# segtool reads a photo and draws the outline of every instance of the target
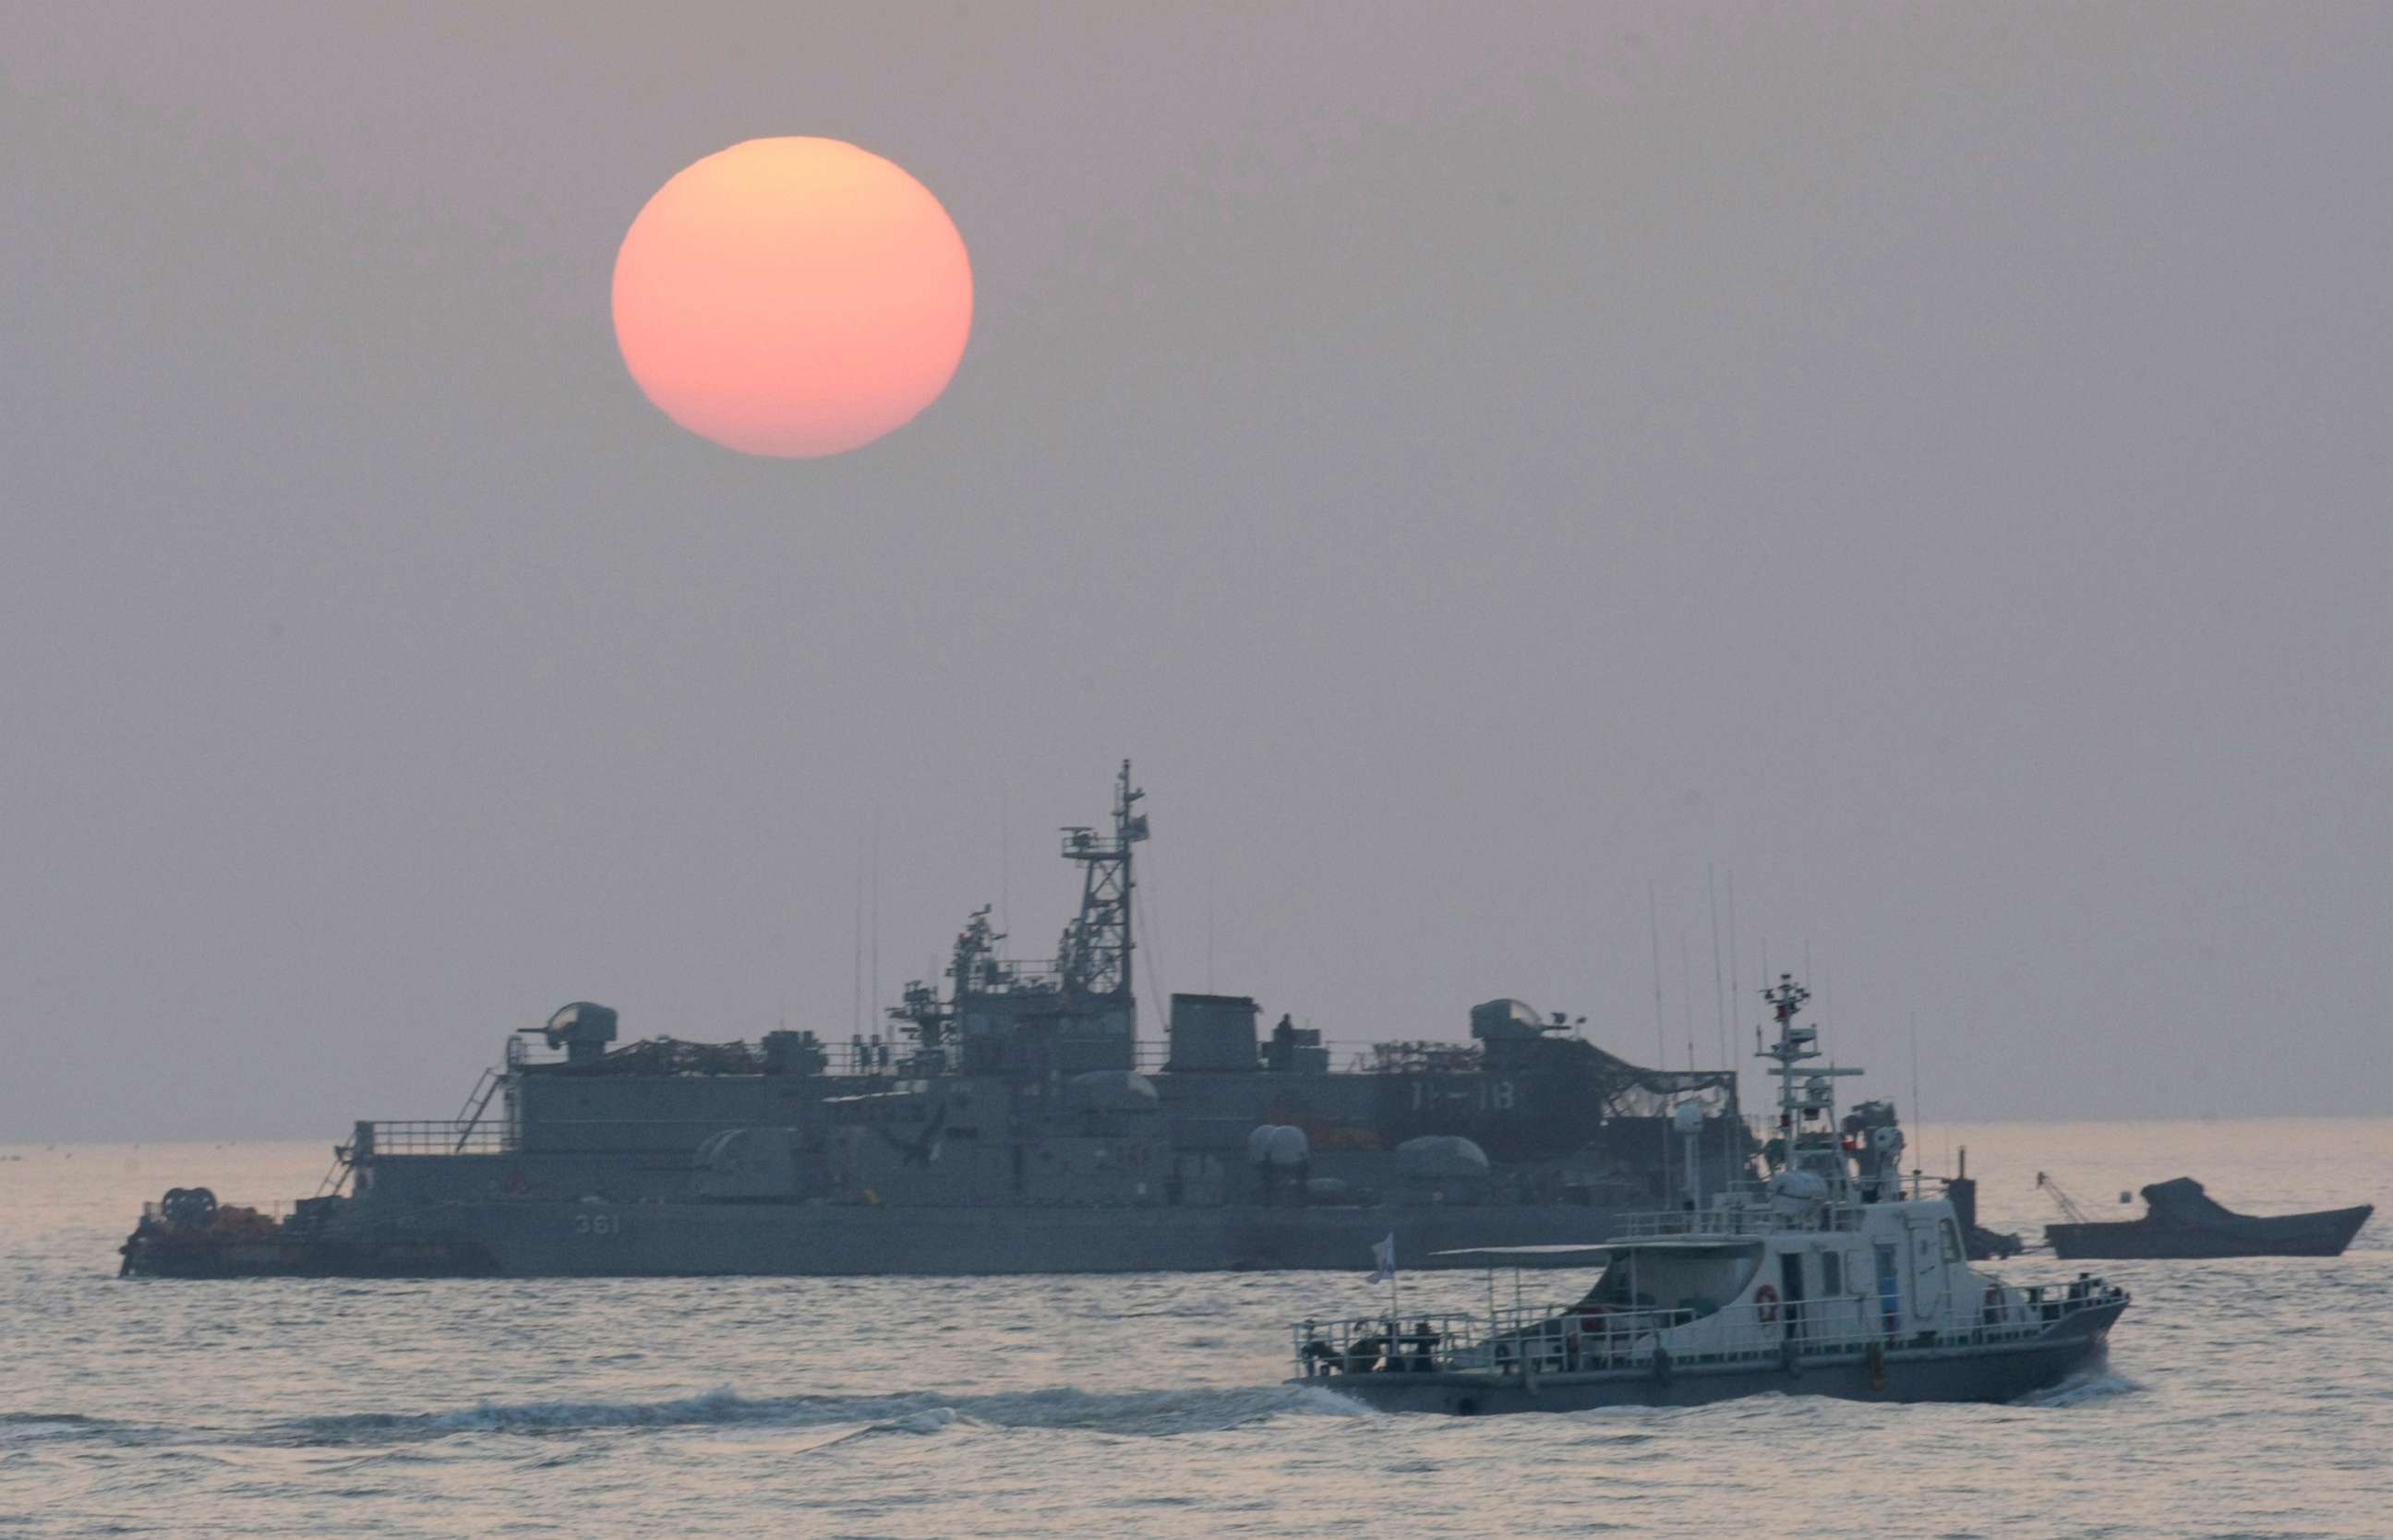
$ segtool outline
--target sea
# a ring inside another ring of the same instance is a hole
[[[323,1142],[0,1146],[0,1536],[1401,1536],[2147,1537],[2164,1540],[2393,1536],[2393,1226],[2381,1212],[2342,1259],[2070,1264],[2033,1251],[1995,1270],[2023,1283],[2097,1266],[2134,1295],[2103,1365],[2012,1404],[1893,1406],[1775,1393],[1712,1406],[1458,1419],[1371,1412],[1322,1388],[1288,1386],[1289,1321],[1377,1309],[1387,1294],[1353,1273],[801,1279],[195,1282],[117,1279],[117,1246],[142,1203],[173,1185],[206,1184],[229,1200],[310,1194],[330,1160]],[[2047,1170],[2097,1217],[2123,1217],[2121,1191],[2190,1173],[2230,1207],[2266,1214],[2393,1198],[2393,1119],[1952,1126],[1914,1132],[1931,1168],[1966,1152],[1986,1223],[2036,1239],[2054,1211],[2034,1179]],[[1469,1308],[1484,1276],[1401,1271],[1402,1309]]]

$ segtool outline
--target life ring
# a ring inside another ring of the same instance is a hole
[[[1756,1292],[1754,1299],[1759,1322],[1764,1325],[1774,1324],[1778,1318],[1781,1297],[1772,1285],[1764,1284]]]

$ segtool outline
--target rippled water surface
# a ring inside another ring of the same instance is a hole
[[[1350,1535],[2386,1536],[2393,1528],[2393,1242],[2380,1215],[2342,1259],[2106,1264],[2136,1296],[2103,1372],[2008,1407],[1881,1407],[1775,1395],[1703,1408],[1458,1420],[1367,1413],[1327,1392],[1281,1386],[1288,1319],[1374,1307],[1359,1272],[1090,1278],[524,1282],[117,1281],[114,1250],[143,1197],[198,1181],[237,1199],[309,1193],[326,1163],[322,1145],[0,1147],[0,1535]],[[2049,1214],[2032,1180],[2044,1168],[2107,1211],[2122,1187],[2192,1173],[2230,1206],[2264,1213],[2393,1196],[2393,1121],[1981,1127],[1961,1131],[1993,1225],[2035,1233]],[[1407,1277],[1406,1308],[1468,1307],[1480,1277]],[[2020,1280],[2074,1270],[2033,1255],[2001,1269]]]

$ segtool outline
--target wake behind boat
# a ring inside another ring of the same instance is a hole
[[[1706,1202],[1693,1178],[1683,1209],[1632,1216],[1602,1247],[1562,1248],[1604,1271],[1574,1304],[1505,1307],[1496,1302],[1495,1269],[1565,1260],[1553,1246],[1486,1248],[1472,1255],[1489,1265],[1489,1308],[1483,1313],[1305,1320],[1294,1327],[1299,1377],[1387,1409],[1472,1414],[1705,1403],[1778,1390],[1885,1401],[2004,1401],[2053,1384],[2103,1357],[2110,1329],[2129,1304],[2125,1292],[2083,1273],[2073,1282],[2020,1287],[1968,1267],[1953,1204],[1902,1178],[1903,1134],[1890,1124],[1872,1129],[1865,1142],[1839,1137],[1832,1082],[1858,1069],[1798,1067],[1819,1056],[1815,1028],[1794,1024],[1809,993],[1785,974],[1767,997],[1776,1012],[1778,1041],[1764,1052],[1780,1082],[1780,1165],[1766,1183],[1740,1185]]]

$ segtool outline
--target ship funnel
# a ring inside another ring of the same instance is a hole
[[[1259,1067],[1256,1021],[1260,1008],[1252,998],[1176,993],[1170,997],[1169,1032],[1170,1058],[1166,1067],[1172,1072],[1210,1071],[1253,1072]]]

